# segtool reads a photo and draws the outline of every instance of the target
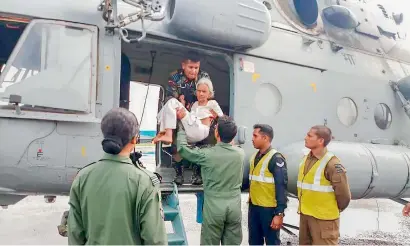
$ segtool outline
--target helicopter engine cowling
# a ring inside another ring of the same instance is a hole
[[[328,146],[328,150],[335,154],[339,158],[342,165],[346,168],[352,199],[409,197],[410,195],[410,178],[410,149],[402,146],[364,143],[344,142],[332,141]],[[297,181],[299,166],[304,155],[308,153],[308,149],[304,147],[304,142],[302,141],[287,146],[280,149],[287,161],[288,175],[288,189],[290,193],[297,195]]]
[[[168,31],[181,38],[197,41],[210,45],[220,46],[220,47],[236,49],[244,49],[255,48],[263,45],[268,38],[271,30],[271,16],[268,9],[262,2],[254,1],[249,1],[243,2],[235,0],[208,0],[204,1],[180,0],[172,0],[169,6],[167,18],[168,22],[167,27]]]

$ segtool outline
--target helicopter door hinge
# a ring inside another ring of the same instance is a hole
[[[114,35],[114,29],[117,28],[120,30],[119,32],[123,40],[128,43],[139,42],[143,40],[146,36],[146,29],[144,24],[144,20],[155,21],[161,21],[165,18],[166,12],[169,2],[169,0],[122,0],[123,2],[135,7],[136,11],[126,15],[121,14],[117,16],[117,0],[102,0],[98,6],[98,10],[103,12],[103,18],[107,23],[105,28],[108,35]],[[137,38],[130,39],[128,36],[128,31],[124,28],[132,23],[139,21],[141,19],[142,33],[141,37]],[[116,19],[118,16],[118,20]]]

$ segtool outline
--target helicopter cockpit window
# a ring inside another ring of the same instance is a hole
[[[93,73],[94,66],[93,61],[95,54],[93,47],[95,40],[93,31],[77,24],[71,26],[64,22],[49,21],[41,20],[35,20],[28,25],[12,53],[0,77],[0,100],[2,104],[9,101],[9,98],[12,94],[21,96],[21,103],[33,109],[38,108],[49,111],[56,109],[72,111],[91,112],[91,99],[93,87],[93,79],[95,79]]]

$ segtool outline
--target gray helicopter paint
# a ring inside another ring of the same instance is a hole
[[[329,144],[329,150],[339,156],[343,156],[342,162],[348,171],[348,176],[352,199],[384,197],[407,197],[410,195],[409,184],[409,171],[410,163],[409,154],[410,152],[408,148],[389,145],[375,144],[334,141]],[[299,155],[302,155],[308,151],[304,146],[304,142],[298,142],[287,146],[282,149],[287,155],[288,160],[292,163],[300,162],[300,158],[295,158]],[[290,192],[295,193],[298,165],[289,165],[289,178],[290,182],[289,187]]]
[[[203,41],[202,45],[220,46],[219,52],[226,55],[225,73],[220,75],[215,71],[215,80],[224,81],[230,75],[231,81],[228,88],[226,83],[216,91],[218,97],[229,95],[230,112],[240,127],[238,138],[249,157],[254,150],[251,143],[253,123],[269,123],[274,127],[275,133],[274,143],[288,158],[291,182],[290,190],[295,192],[296,170],[303,153],[303,137],[312,125],[325,124],[332,128],[335,140],[329,148],[337,154],[347,168],[353,197],[359,198],[408,196],[408,167],[407,148],[391,145],[399,143],[407,146],[410,136],[406,129],[409,123],[400,103],[388,84],[389,80],[396,80],[409,75],[408,51],[380,40],[375,41],[355,34],[353,42],[349,37],[350,32],[327,26],[310,36],[311,32],[304,29],[294,16],[287,16],[283,7],[288,1],[270,1],[270,14],[272,29],[264,31],[263,36],[247,37],[254,47],[248,51],[232,52],[211,39]],[[2,168],[0,175],[0,191],[4,194],[29,194],[33,193],[56,194],[68,194],[71,181],[79,168],[95,160],[101,155],[99,121],[106,112],[119,104],[119,84],[122,46],[126,47],[117,32],[114,36],[106,35],[104,29],[106,24],[97,8],[100,1],[53,1],[39,0],[30,2],[17,0],[2,0],[0,4],[3,13],[11,13],[72,22],[98,27],[98,42],[93,43],[93,57],[99,57],[98,63],[94,59],[91,65],[99,67],[92,80],[96,88],[95,109],[85,117],[51,113],[31,112],[25,111],[23,116],[14,114],[14,110],[0,109],[0,157]],[[175,31],[178,26],[189,25],[189,21],[185,22],[179,17],[173,22],[166,18],[162,21],[145,21],[148,33],[154,34],[142,43],[155,39],[155,35],[173,39],[192,48],[201,47],[192,42],[186,33]],[[344,97],[352,98],[357,108],[357,118],[351,126],[344,126],[338,118],[337,111],[339,100]],[[389,128],[384,131],[378,128],[374,120],[375,107],[380,103],[384,103],[390,108],[393,119]],[[206,8],[203,16],[210,17],[218,13],[236,14],[225,8],[240,1],[226,1],[221,9]],[[159,71],[155,83],[165,85],[164,79],[170,71],[163,67]],[[127,14],[136,9],[121,1],[117,12]],[[206,24],[196,23],[196,27],[203,34],[211,35],[215,32],[206,28]],[[141,31],[140,21],[126,26],[128,30]],[[320,10],[335,3],[331,1],[318,1]],[[176,14],[189,10],[189,5],[177,5]],[[349,2],[349,8],[361,19],[365,18],[357,12],[358,7]],[[11,204],[12,198],[3,196],[0,201],[4,205]],[[360,30],[370,32],[376,27],[370,24]],[[238,42],[226,36],[221,38],[228,44]],[[140,64],[134,57],[133,65]],[[341,46],[331,45],[330,40]],[[174,66],[167,69],[174,70],[178,67]],[[129,47],[139,45],[129,43]],[[133,74],[134,79],[141,75]],[[382,157],[375,154],[383,153]]]

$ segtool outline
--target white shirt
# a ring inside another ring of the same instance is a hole
[[[188,143],[195,143],[201,141],[206,138],[209,134],[210,127],[206,125],[202,124],[201,119],[197,116],[203,115],[210,114],[210,109],[213,109],[219,116],[223,116],[223,113],[218,103],[214,100],[209,100],[206,106],[199,106],[197,101],[192,105],[191,112],[187,113],[183,119],[180,120],[183,125],[185,130]]]
[[[204,113],[200,111],[210,112],[211,109],[215,111],[219,117],[223,116],[223,112],[218,103],[216,100],[209,100],[206,106],[199,106],[198,101],[194,102],[194,103],[191,108],[191,112],[194,114],[199,115],[202,113]]]

